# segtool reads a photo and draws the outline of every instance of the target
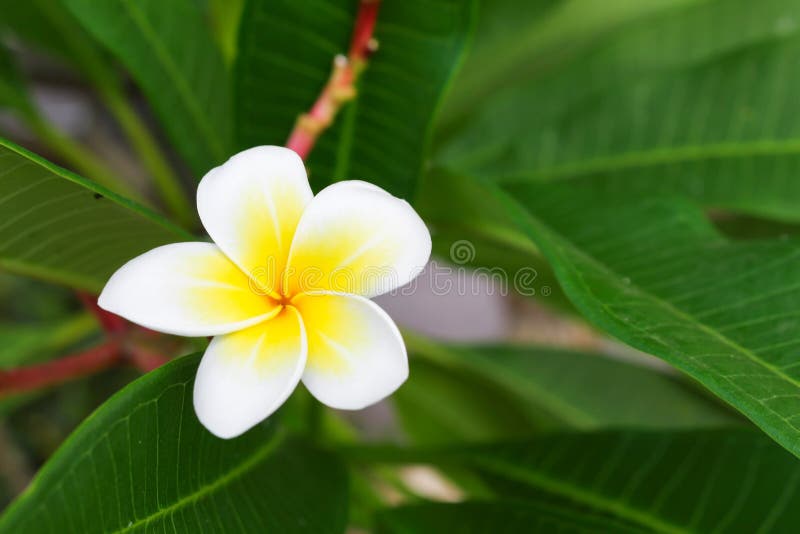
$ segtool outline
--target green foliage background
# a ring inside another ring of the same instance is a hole
[[[301,390],[274,416],[236,441],[219,441],[198,425],[189,393],[203,341],[174,345],[174,361],[133,381],[131,370],[117,370],[51,391],[0,398],[0,437],[39,472],[23,492],[12,473],[1,472],[0,499],[10,503],[0,517],[0,532],[343,532],[353,526],[380,532],[796,532],[800,526],[800,269],[800,98],[800,0],[686,0],[383,0],[375,36],[380,45],[359,81],[357,98],[344,108],[306,162],[315,191],[340,179],[367,179],[412,202],[432,230],[435,250],[445,257],[453,242],[467,239],[478,249],[472,267],[533,268],[555,291],[539,303],[595,332],[667,362],[669,369],[630,363],[592,352],[519,344],[447,345],[404,331],[411,356],[411,378],[390,400],[403,435],[394,443],[374,444],[341,415],[321,408]],[[329,76],[332,58],[347,50],[358,0],[108,0],[0,0],[0,111],[31,134],[27,139],[0,140],[0,370],[52,359],[100,340],[98,324],[78,306],[71,290],[97,292],[119,265],[154,246],[193,238],[200,230],[191,201],[197,179],[237,151],[258,144],[283,144],[298,114],[310,107]],[[147,179],[137,180],[54,125],[36,99],[31,63],[62,70],[101,107]],[[457,489],[458,502],[439,502],[407,481],[407,465],[427,465]],[[48,159],[21,146],[31,141]]]

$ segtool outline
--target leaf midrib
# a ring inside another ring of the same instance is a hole
[[[148,524],[155,519],[166,516],[183,507],[194,503],[241,477],[268,457],[283,444],[287,436],[285,429],[279,428],[273,438],[233,468],[229,470],[213,481],[198,488],[194,491],[180,498],[172,504],[134,522],[111,533],[115,534],[133,531],[140,527]]]
[[[634,290],[645,299],[654,305],[663,309],[677,318],[686,322],[712,337],[763,368],[778,378],[787,382],[800,390],[800,381],[785,374],[780,369],[758,357],[758,355],[727,337],[725,335],[668,302],[646,291],[632,281],[625,285],[626,291]],[[525,216],[529,218],[533,225],[539,224],[563,241],[571,250],[575,254],[609,274],[616,285],[621,278],[620,274],[598,259],[585,252],[571,241],[549,226],[532,216],[524,207],[520,205]],[[748,392],[743,391],[750,399],[781,420],[785,422],[786,418],[781,414],[768,407]],[[588,294],[594,294],[586,284],[582,277],[578,277],[584,290]],[[612,317],[617,317],[600,299],[596,299]],[[791,452],[797,456],[796,450],[783,443],[783,439],[776,440]],[[519,205],[504,192],[498,191],[509,202]],[[568,262],[562,260],[559,264],[568,269]],[[645,329],[644,334],[650,335]]]
[[[150,44],[166,73],[173,81],[177,90],[183,99],[193,119],[202,130],[207,143],[214,152],[216,158],[221,161],[225,156],[225,150],[215,134],[212,126],[204,120],[205,116],[194,97],[191,89],[186,85],[186,81],[180,74],[170,55],[156,34],[143,12],[131,2],[126,1],[121,3],[132,20],[138,27],[146,41]]]
[[[578,162],[561,164],[523,173],[513,173],[497,176],[494,180],[498,183],[505,184],[524,183],[539,179],[573,179],[604,172],[637,169],[669,164],[677,164],[707,160],[741,159],[749,157],[787,155],[800,155],[800,137],[781,141],[763,140],[755,140],[750,142],[720,143],[704,145],[687,145],[672,147],[663,147],[647,150],[626,152],[611,156],[599,157]]]

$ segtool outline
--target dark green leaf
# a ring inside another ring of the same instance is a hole
[[[199,8],[190,0],[171,0],[168,7],[156,0],[117,0],[102,2],[87,0],[64,0],[67,6],[88,32],[105,45],[127,68],[144,91],[168,135],[198,178],[231,155],[231,124],[229,79],[221,55]]]
[[[181,358],[145,376],[123,389],[85,421],[42,469],[26,492],[0,517],[0,533],[69,532],[73,533],[159,531],[199,532],[206,530],[257,532],[342,532],[346,522],[347,478],[343,467],[334,456],[287,437],[277,423],[266,422],[236,440],[221,440],[208,433],[197,421],[191,401],[192,384],[200,354]]]
[[[311,179],[317,189],[333,181],[344,179],[363,179],[376,183],[398,196],[411,197],[423,166],[435,112],[450,77],[457,66],[470,30],[474,2],[406,0],[382,3],[376,29],[379,51],[371,58],[359,84],[357,99],[338,115],[335,126],[320,139],[308,162]],[[357,1],[316,0],[302,4],[288,0],[250,0],[243,17],[236,76],[237,140],[240,147],[262,144],[283,144],[299,114],[308,110],[329,77],[334,55],[347,53]]]
[[[30,113],[32,104],[30,100],[24,83],[16,65],[13,59],[0,41],[0,109],[6,108],[26,114]]]
[[[192,240],[191,236],[140,206],[47,161],[7,141],[0,139],[0,268],[92,291],[99,291],[111,274],[127,260],[157,246],[177,241]]]
[[[555,505],[551,503],[524,502],[517,500],[498,500],[494,501],[470,501],[458,503],[428,503],[404,506],[383,511],[377,517],[377,533],[394,534],[439,534],[445,532],[457,534],[517,534],[523,532],[561,533],[586,533],[611,532],[622,534],[637,532],[646,532],[627,523],[591,511]]]
[[[667,433],[628,432],[610,432],[553,436],[524,444],[489,447],[469,453],[466,461],[492,477],[499,477],[513,484],[502,489],[517,497],[542,502],[555,497],[579,507],[592,509],[628,521],[646,531],[670,533],[743,532],[793,532],[800,520],[800,496],[797,492],[800,481],[800,466],[795,458],[758,433],[746,431],[719,430]]]

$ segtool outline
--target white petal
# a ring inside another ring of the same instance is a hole
[[[289,258],[286,281],[288,294],[312,291],[331,291],[372,297],[389,291],[410,281],[423,269],[429,258],[431,250],[430,234],[424,223],[408,203],[371,184],[357,181],[335,183],[321,191],[307,207],[297,227]]]
[[[188,336],[206,336],[236,331],[262,321],[277,313],[281,309],[275,303],[249,286],[250,281],[214,244],[195,242],[161,246],[131,260],[117,270],[107,283],[98,300],[100,307],[150,329],[172,334]]]
[[[306,362],[307,346],[302,322],[296,310],[288,306],[280,314],[266,322],[235,333],[215,337],[206,351],[199,366],[194,386],[193,402],[199,421],[211,432],[221,438],[230,438],[240,435],[269,416],[282,405],[295,388],[300,379]]]
[[[284,269],[296,226],[306,205],[310,202],[313,196],[301,158],[292,150],[275,146],[261,146],[244,151],[232,157],[224,164],[208,172],[198,186],[197,199],[199,216],[210,237],[244,272],[250,274],[270,291],[280,291],[279,278]]]
[[[408,364],[404,342],[396,326],[384,311],[371,301],[360,296],[328,294],[300,295],[292,301],[303,318],[308,338],[308,361],[303,377],[303,383],[314,396],[326,405],[341,409],[360,409],[376,402],[391,394],[405,381],[408,375]]]

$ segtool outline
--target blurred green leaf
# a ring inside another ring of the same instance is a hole
[[[170,139],[186,160],[197,179],[231,155],[231,109],[229,79],[221,54],[212,37],[201,10],[191,0],[170,0],[168,8],[156,0],[117,0],[102,2],[87,0],[63,0],[66,5],[87,31],[105,45],[126,67],[143,90]]]
[[[437,445],[467,442],[484,442],[515,437],[526,437],[552,421],[546,414],[536,414],[523,403],[484,377],[466,369],[443,365],[419,358],[412,358],[409,379],[391,398],[403,430],[413,443],[421,445]]]
[[[22,496],[0,518],[0,532],[105,532],[174,529],[188,533],[210,528],[225,530],[233,528],[247,532],[343,532],[347,515],[347,474],[335,457],[287,436],[277,423],[267,421],[236,440],[222,440],[213,436],[198,423],[191,402],[192,381],[201,355],[182,357],[138,380],[114,396],[83,423],[48,462]]]
[[[531,406],[552,416],[559,424],[581,429],[615,426],[654,427],[664,428],[669,427],[711,426],[734,423],[736,419],[722,408],[693,390],[691,386],[657,370],[619,360],[604,355],[542,347],[502,345],[438,347],[453,364],[469,369],[517,396]]]
[[[593,429],[604,427],[629,426],[647,428],[703,427],[735,424],[738,420],[721,406],[704,397],[690,385],[659,371],[601,355],[533,346],[495,345],[445,345],[405,334],[412,355],[424,356],[412,360],[412,372],[407,384],[394,395],[404,427],[409,430],[417,443],[451,443],[461,441],[484,441],[529,435],[538,430],[560,428]],[[432,378],[430,368],[439,369]]]
[[[793,67],[800,51],[800,18],[795,0],[766,0],[754,11],[747,0],[713,0],[664,11],[639,23],[625,26],[601,40],[590,51],[541,78],[514,82],[490,95],[473,110],[470,118],[443,148],[439,156],[448,168],[506,183],[554,180],[597,181],[600,187],[618,194],[681,194],[713,207],[721,207],[797,221],[800,182],[788,178],[800,172],[798,101],[794,95],[800,91],[800,76]]]
[[[630,524],[593,511],[547,503],[526,502],[515,499],[486,501],[470,501],[455,503],[428,503],[407,505],[382,511],[377,516],[377,534],[439,534],[445,532],[464,534],[514,534],[522,532],[567,533],[571,534],[609,532],[624,534],[650,531],[637,528]]]
[[[405,199],[412,197],[426,158],[427,147],[437,106],[459,61],[471,29],[475,2],[406,0],[382,3],[375,33],[381,47],[370,59],[359,83],[357,99],[342,110],[333,127],[322,136],[307,162],[315,190],[341,179],[366,179]],[[302,4],[286,0],[250,0],[243,15],[236,72],[236,93],[237,142],[240,148],[261,144],[284,144],[299,114],[308,110],[329,77],[334,56],[347,53],[357,1],[316,0]]]
[[[157,246],[181,240],[192,240],[191,236],[148,210],[41,158],[7,141],[0,139],[0,267],[16,273],[32,276],[91,291],[99,291],[112,273],[126,261]]]
[[[47,324],[20,324],[0,323],[0,369],[6,369],[43,360],[50,359],[55,351],[71,345],[98,331],[97,321],[90,314],[81,314]]]
[[[566,293],[590,322],[632,346],[659,357],[688,374],[745,415],[791,452],[799,455],[800,368],[797,350],[800,319],[796,304],[800,293],[800,278],[795,263],[800,242],[791,238],[731,242],[717,232],[697,207],[672,198],[626,199],[583,181],[581,188],[572,183],[516,185],[507,189],[508,195],[499,195],[509,211],[552,264]]]

